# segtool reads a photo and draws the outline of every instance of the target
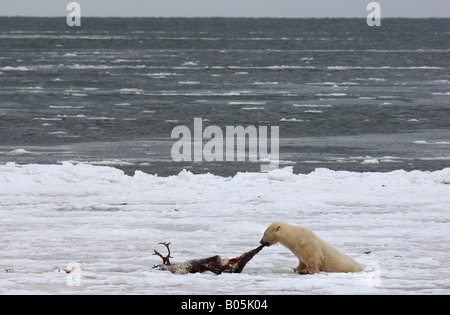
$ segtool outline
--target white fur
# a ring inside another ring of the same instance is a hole
[[[358,272],[363,271],[362,266],[353,259],[345,254],[329,243],[318,236],[310,230],[303,227],[290,225],[286,223],[278,222],[273,222],[266,230],[260,243],[265,243],[270,246],[279,242],[292,251],[299,260],[299,265],[294,270],[301,274],[312,274],[320,271],[331,272]]]

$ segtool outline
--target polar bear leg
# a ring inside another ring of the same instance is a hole
[[[319,248],[318,249],[315,243],[314,245],[303,248],[302,253],[303,258],[304,262],[300,261],[299,265],[294,269],[300,274],[311,274],[318,273],[323,263],[323,255]]]
[[[303,263],[304,262],[299,261],[299,265],[296,267],[292,269],[296,272],[299,272],[307,266]]]
[[[319,272],[320,270],[319,266],[317,265],[311,266],[311,265],[299,270],[298,269],[298,273],[303,275],[306,274],[314,274]]]

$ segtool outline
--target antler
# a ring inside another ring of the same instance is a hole
[[[154,250],[154,254],[152,255],[157,255],[162,258],[163,262],[163,265],[171,265],[169,258],[174,258],[170,256],[170,247],[169,247],[171,243],[162,242],[157,244],[163,244],[166,248],[167,248],[168,252],[167,256],[164,257],[163,255],[158,252],[159,251]]]

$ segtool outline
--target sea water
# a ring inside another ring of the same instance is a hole
[[[437,170],[449,165],[450,153],[450,77],[449,19],[385,19],[382,27],[368,27],[364,19],[208,19],[84,18],[82,27],[68,27],[64,18],[0,18],[0,162],[37,163],[85,162],[119,167],[131,174],[138,170],[164,175],[177,174],[185,168],[199,174],[207,172],[228,176],[247,171],[259,171],[260,165],[254,162],[214,163],[173,162],[170,150],[177,139],[171,139],[171,131],[178,125],[193,127],[195,118],[202,118],[204,127],[213,125],[223,129],[227,126],[278,126],[280,131],[280,164],[293,166],[296,173],[308,173],[318,167],[356,171],[388,171],[399,169]]]

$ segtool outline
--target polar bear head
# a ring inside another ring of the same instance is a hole
[[[266,246],[270,246],[275,244],[279,242],[278,241],[277,235],[281,229],[282,225],[282,223],[278,222],[274,222],[266,229],[260,242],[262,244]]]

